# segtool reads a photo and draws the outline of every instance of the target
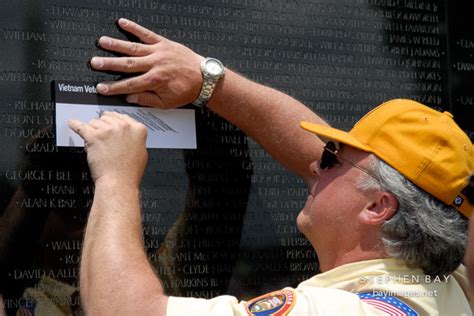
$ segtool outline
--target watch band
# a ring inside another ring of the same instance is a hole
[[[200,93],[198,97],[192,104],[199,107],[205,106],[210,99],[219,80],[219,79],[223,77],[225,72],[223,64],[217,59],[208,57],[201,62],[201,70],[203,77],[203,81]],[[210,66],[213,69],[209,69]]]

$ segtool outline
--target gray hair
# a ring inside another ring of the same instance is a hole
[[[365,174],[358,179],[357,187],[362,191],[374,189],[390,192],[395,196],[399,204],[397,212],[381,226],[381,238],[386,251],[391,257],[401,259],[409,266],[420,268],[428,275],[433,276],[448,275],[461,264],[465,249],[467,238],[467,228],[468,222],[466,218],[460,215],[456,209],[443,203],[418,187],[390,166],[373,155],[369,165],[377,180]]]

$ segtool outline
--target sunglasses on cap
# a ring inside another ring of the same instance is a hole
[[[377,178],[368,170],[346,159],[341,156],[337,157],[339,152],[337,148],[336,143],[330,141],[326,143],[324,149],[323,147],[323,152],[320,161],[320,169],[324,170],[328,170],[334,167],[334,165],[342,165],[338,158],[348,163],[354,167],[357,168],[372,177],[377,180]]]

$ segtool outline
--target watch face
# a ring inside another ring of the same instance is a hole
[[[218,61],[211,59],[206,62],[205,68],[208,73],[213,76],[216,76],[222,73],[222,67]]]

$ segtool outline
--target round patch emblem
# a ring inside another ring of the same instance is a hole
[[[462,197],[458,196],[457,196],[454,201],[454,205],[457,206],[463,205],[461,204],[465,201],[464,200]]]
[[[248,315],[263,316],[283,316],[288,315],[295,303],[295,298],[294,291],[288,289],[284,289],[286,290],[277,291],[263,295],[252,300],[247,303],[246,307]]]

